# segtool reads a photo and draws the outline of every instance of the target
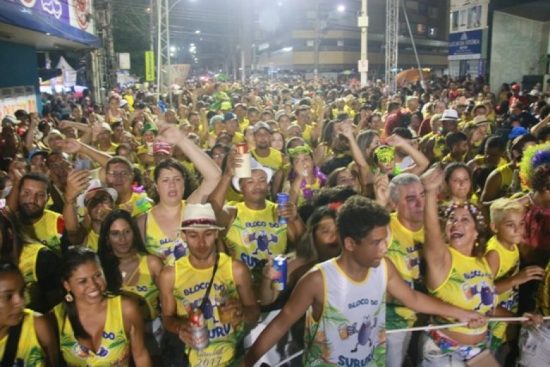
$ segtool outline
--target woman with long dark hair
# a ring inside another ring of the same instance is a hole
[[[145,340],[151,355],[157,354],[159,347],[153,335],[161,335],[161,325],[158,319],[159,311],[159,295],[158,278],[163,266],[162,261],[157,257],[147,253],[135,221],[127,211],[116,209],[107,216],[102,224],[99,240],[98,255],[104,270],[108,291],[115,293],[122,291],[137,296],[145,323]]]
[[[107,283],[99,259],[95,253],[85,248],[78,247],[66,251],[62,260],[62,272],[63,287],[66,293],[63,302],[54,309],[59,334],[61,353],[68,366],[129,366],[131,358],[135,366],[152,366],[149,354],[144,344],[144,333],[143,318],[138,305],[132,298],[107,293]]]

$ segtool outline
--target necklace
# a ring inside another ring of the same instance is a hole
[[[140,260],[138,255],[136,253],[135,257],[138,259],[137,264],[134,268],[131,273],[126,271],[121,271],[123,285],[128,285],[129,282],[135,277],[139,270],[139,264]]]

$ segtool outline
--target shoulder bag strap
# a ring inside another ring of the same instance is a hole
[[[219,257],[219,253],[217,252],[212,274],[210,281],[204,296],[199,307],[199,308],[204,314],[204,307],[206,303],[206,301],[209,297],[209,294],[211,290],[215,275],[218,267]]]
[[[10,328],[6,345],[4,355],[1,362],[1,367],[12,367],[14,363],[16,355],[22,327],[23,321],[22,319],[17,325]]]

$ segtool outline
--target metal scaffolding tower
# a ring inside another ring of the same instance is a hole
[[[96,14],[94,18],[98,32],[98,35],[103,44],[102,48],[92,52],[92,67],[94,78],[94,96],[97,102],[101,103],[104,97],[104,92],[112,87],[116,86],[116,59],[114,49],[112,21],[112,5],[111,0],[95,0],[94,5]]]
[[[169,73],[171,68],[170,51],[170,11],[174,5],[181,0],[170,1],[172,0],[154,0],[155,6],[150,8],[156,10],[156,22],[155,26],[157,33],[157,56],[156,60],[157,64],[157,93],[168,93],[169,89],[170,76]]]
[[[396,77],[397,71],[398,51],[399,7],[399,0],[386,0],[386,20],[385,43],[385,82],[386,86],[390,92],[396,92]]]

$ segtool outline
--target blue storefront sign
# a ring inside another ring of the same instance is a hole
[[[449,60],[454,60],[477,59],[481,57],[482,45],[482,30],[474,30],[472,31],[468,31],[449,34]]]
[[[0,0],[0,23],[4,23],[23,28],[48,34],[77,42],[93,47],[101,47],[101,43],[99,39],[95,34],[93,27],[93,7],[92,0]]]

